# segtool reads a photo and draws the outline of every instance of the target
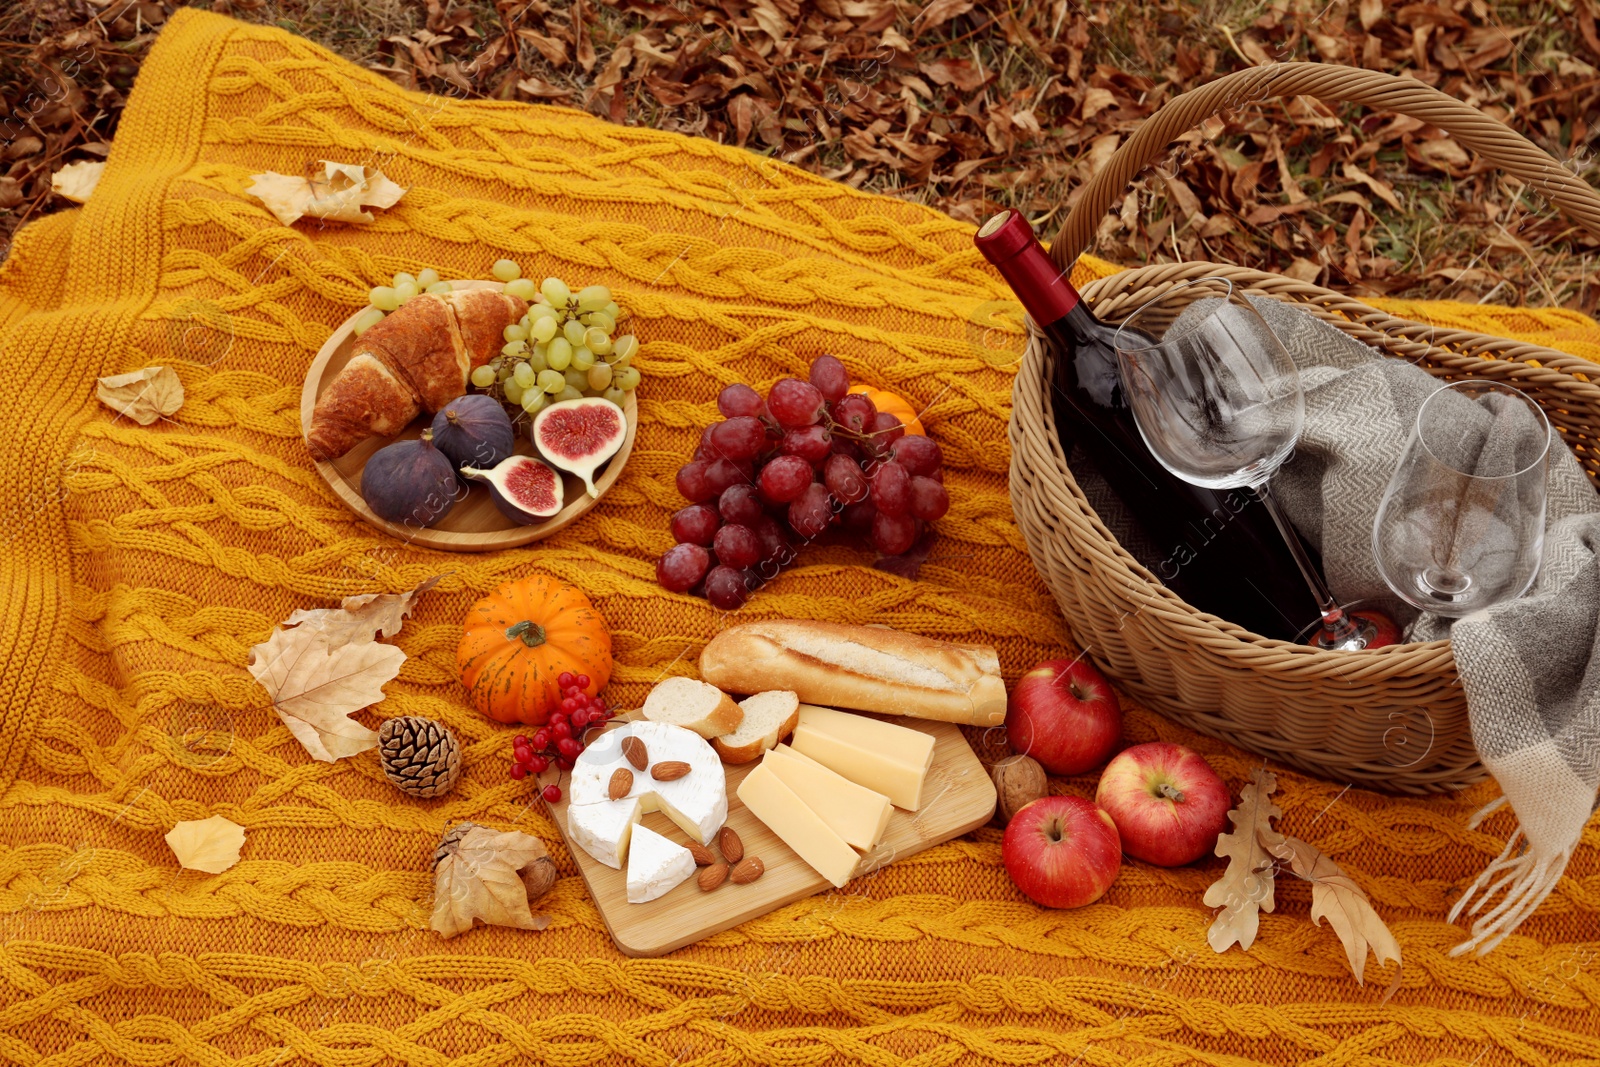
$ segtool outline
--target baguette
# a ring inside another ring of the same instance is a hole
[[[982,726],[1000,725],[1006,716],[1006,693],[994,648],[959,645],[885,628],[799,620],[777,620],[739,624],[722,631],[706,645],[699,660],[700,677],[721,689],[745,694],[780,689],[795,691],[802,703]]]

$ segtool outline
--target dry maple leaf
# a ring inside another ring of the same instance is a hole
[[[277,714],[314,759],[331,762],[377,746],[377,734],[349,717],[354,713],[384,699],[382,686],[395,677],[407,656],[397,647],[377,643],[375,637],[397,634],[417,597],[438,583],[433,576],[404,594],[367,594],[345,598],[339,609],[297,609],[266,641],[251,648],[248,669],[267,692]]]
[[[1283,836],[1272,849],[1275,854],[1288,861],[1294,873],[1312,883],[1311,920],[1318,925],[1324,916],[1344,946],[1352,971],[1358,983],[1362,983],[1366,954],[1370,949],[1380,965],[1391,959],[1400,965],[1401,951],[1397,941],[1372,907],[1364,891],[1330,859],[1312,846],[1295,838]],[[1399,966],[1389,992],[1391,997],[1399,982]]]
[[[85,203],[93,192],[106,166],[105,161],[93,160],[84,160],[63,166],[51,175],[51,188],[55,194],[80,204]]]
[[[420,594],[432,589],[439,581],[438,575],[427,579],[408,592],[399,594],[365,594],[343,598],[340,608],[298,609],[283,622],[284,627],[295,626],[309,630],[320,630],[324,641],[331,646],[348,642],[361,643],[371,642],[378,636],[391,637],[398,633]]]
[[[266,172],[252,176],[253,184],[245,192],[259,199],[286,226],[305,216],[343,223],[371,223],[375,218],[365,207],[389,208],[407,191],[375,169],[323,160],[322,175],[308,178]]]
[[[349,717],[353,714],[384,699],[382,686],[395,677],[407,656],[397,647],[371,642],[326,646],[321,631],[298,627],[275,630],[267,642],[253,647],[248,670],[267,691],[277,714],[314,759],[330,763],[377,746],[377,734]]]
[[[547,850],[539,839],[517,831],[497,831],[471,823],[463,823],[446,832],[435,854],[435,895],[430,927],[447,939],[472,928],[475,921],[527,930],[541,930],[549,926],[550,917],[531,913],[527,886],[521,873],[525,869],[550,862]]]
[[[183,386],[176,373],[169,367],[149,367],[134,372],[99,378],[97,382],[96,396],[103,404],[143,425],[149,425],[178,411],[184,400]]]
[[[179,822],[164,837],[181,867],[216,874],[226,871],[238,862],[245,835],[244,828],[219,815],[215,815],[206,819]]]
[[[1223,952],[1237,941],[1243,950],[1250,948],[1259,929],[1259,910],[1273,911],[1275,906],[1273,864],[1268,851],[1284,839],[1271,826],[1271,821],[1283,813],[1269,799],[1276,786],[1275,776],[1263,768],[1258,768],[1251,783],[1242,788],[1239,806],[1227,813],[1236,831],[1219,835],[1215,853],[1229,859],[1228,867],[1221,878],[1206,890],[1203,901],[1209,907],[1223,907],[1207,931],[1208,942],[1216,952]]]

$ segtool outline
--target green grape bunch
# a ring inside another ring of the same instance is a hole
[[[625,316],[606,285],[590,285],[574,291],[564,280],[550,276],[538,284],[522,275],[520,266],[510,259],[499,259],[490,270],[494,278],[504,283],[504,291],[529,303],[529,313],[504,329],[502,351],[488,363],[471,371],[472,387],[503,402],[515,417],[519,412],[533,415],[552,402],[599,396],[620,407],[641,382],[640,371],[631,364],[640,344],[634,334],[616,332]],[[405,271],[395,274],[390,285],[371,288],[368,307],[357,316],[352,330],[357,337],[420,293],[450,293],[453,284],[441,279],[437,271],[428,267],[414,275]]]
[[[549,276],[536,286],[532,279],[522,277],[518,263],[502,258],[491,268],[495,278],[505,283],[505,291],[530,303],[528,313],[505,329],[502,353],[471,373],[472,386],[531,416],[553,402],[598,396],[622,407],[627,393],[637,389],[642,377],[632,363],[640,343],[632,333],[617,333],[619,323],[625,316],[605,285],[590,285],[574,291],[564,280]]]

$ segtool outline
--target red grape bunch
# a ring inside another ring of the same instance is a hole
[[[513,741],[513,763],[509,772],[511,778],[521,780],[531,774],[538,776],[553,764],[563,771],[570,770],[586,746],[584,734],[592,726],[602,726],[614,715],[601,698],[589,696],[585,691],[590,682],[589,676],[562,671],[557,680],[563,696],[558,708],[551,712],[547,723],[541,726],[531,735],[517,735]],[[562,795],[559,786],[550,783],[540,792],[549,803],[558,803]]]
[[[673,515],[670,528],[677,543],[657,563],[658,582],[669,591],[702,594],[721,611],[739,608],[754,590],[795,559],[796,547],[837,526],[864,536],[881,555],[898,556],[912,548],[926,524],[943,516],[949,507],[939,446],[924,435],[907,435],[898,416],[878,411],[867,395],[849,392],[851,382],[841,361],[824,354],[812,362],[808,381],[788,377],[775,383],[765,399],[747,384],[724,387],[716,400],[723,420],[706,428],[691,460],[677,472],[677,488],[691,503]]]

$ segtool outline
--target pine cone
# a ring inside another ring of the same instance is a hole
[[[412,716],[389,719],[379,729],[380,762],[387,779],[401,791],[418,798],[432,798],[450,792],[459,777],[462,763],[460,746],[453,734],[442,724],[425,718]]]

